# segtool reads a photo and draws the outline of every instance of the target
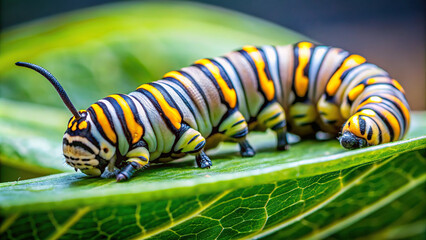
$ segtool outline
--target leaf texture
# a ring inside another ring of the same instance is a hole
[[[423,216],[425,212],[423,204],[426,175],[424,171],[426,162],[426,151],[422,149],[392,156],[382,160],[371,163],[309,177],[297,178],[227,190],[190,196],[137,202],[136,204],[115,204],[111,206],[98,208],[96,204],[86,205],[81,201],[77,208],[67,209],[64,205],[58,209],[54,207],[44,211],[33,209],[29,212],[15,211],[7,216],[0,228],[3,237],[14,239],[34,238],[45,239],[83,239],[98,238],[121,239],[125,238],[148,239],[165,239],[200,238],[204,239],[267,238],[277,239],[290,238],[322,238],[385,237],[388,229],[410,225],[416,230],[407,233],[409,238],[424,233]],[[96,186],[91,187],[96,191]]]

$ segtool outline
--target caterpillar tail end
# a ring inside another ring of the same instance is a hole
[[[368,144],[366,140],[358,137],[352,133],[348,131],[347,131],[343,133],[343,134],[339,139],[341,146],[347,149],[353,149],[362,148],[368,146]]]

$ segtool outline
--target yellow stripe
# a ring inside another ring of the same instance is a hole
[[[68,128],[71,128],[75,120],[75,116],[73,116],[70,121],[68,125]]]
[[[187,84],[189,83],[187,82],[191,81],[179,72],[177,71],[172,71],[167,73],[162,77],[165,78],[170,77],[176,79],[180,82],[187,88],[188,88],[191,86]]]
[[[387,77],[376,77],[372,78],[369,78],[367,81],[367,85],[370,85],[380,83],[391,83],[391,79],[390,79]]]
[[[392,101],[398,104],[404,115],[407,121],[407,125],[409,124],[410,120],[410,113],[406,106],[404,105],[402,101],[400,101],[400,99],[394,96],[387,94],[386,93],[386,98],[388,98]]]
[[[232,109],[236,106],[237,98],[235,90],[230,88],[226,82],[222,77],[220,73],[220,69],[211,62],[210,60],[206,59],[201,59],[197,61],[194,63],[203,65],[211,72],[219,86],[224,96],[225,100],[229,105]]]
[[[348,94],[349,99],[350,101],[354,101],[364,89],[364,85],[362,84],[361,84],[357,86],[351,90]]]
[[[342,75],[346,70],[361,64],[365,62],[367,60],[366,59],[359,55],[353,54],[355,55],[351,55],[345,59],[343,63],[333,75],[330,79],[326,87],[327,94],[330,96],[334,96],[341,83],[341,77]]]
[[[259,78],[260,85],[262,90],[265,94],[268,101],[271,101],[274,97],[275,93],[274,84],[272,80],[273,79],[269,79],[265,71],[266,66],[264,60],[261,55],[257,48],[253,46],[244,46],[243,49],[245,51],[250,55],[254,62],[256,67]]]
[[[351,119],[351,124],[349,128],[352,133],[359,137],[361,137],[363,136],[360,131],[359,120],[359,116],[360,114],[358,113],[354,115]]]
[[[386,110],[380,113],[384,114],[383,115],[387,120],[393,129],[394,131],[394,138],[390,141],[393,141],[398,140],[400,135],[401,129],[399,123],[397,119],[393,114]]]
[[[181,126],[182,118],[177,109],[171,107],[165,99],[161,92],[152,86],[148,84],[143,84],[137,89],[144,89],[150,92],[156,99],[158,103],[159,103],[162,110],[166,116],[170,121],[176,129],[180,129]]]
[[[117,101],[121,108],[122,108],[126,123],[128,129],[131,135],[133,144],[139,141],[141,137],[143,134],[143,128],[136,122],[135,117],[129,105],[128,104],[121,96],[117,95],[109,95],[111,96],[108,96],[113,98]]]
[[[91,106],[93,110],[94,110],[97,117],[98,122],[102,128],[108,138],[111,142],[116,143],[116,135],[111,126],[102,108],[97,104],[92,104]]]
[[[75,121],[71,129],[72,131],[76,131],[77,127],[77,121]]]
[[[372,103],[378,103],[382,102],[382,98],[381,98],[377,96],[374,96],[370,97],[361,103],[360,103],[356,109],[357,110],[358,110],[367,104]]]
[[[87,123],[85,120],[81,122],[78,126],[79,129],[82,130],[86,128],[87,128]]]
[[[399,82],[393,79],[392,78],[392,82],[394,86],[404,94],[405,94],[405,92],[401,85],[400,86]]]
[[[307,42],[302,42],[298,44],[299,51],[298,58],[299,62],[295,72],[294,83],[296,94],[300,97],[301,97],[305,96],[308,90],[309,82],[309,78],[304,74],[304,70],[306,67],[310,58],[311,54],[310,48],[312,48],[314,44]]]

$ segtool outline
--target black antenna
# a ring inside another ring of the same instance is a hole
[[[29,63],[23,62],[16,62],[15,65],[25,67],[36,71],[42,75],[53,85],[65,104],[78,121],[81,117],[81,116],[72,103],[63,88],[54,76],[49,72],[45,69],[37,65]]]

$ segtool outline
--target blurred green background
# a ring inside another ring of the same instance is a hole
[[[234,10],[267,20],[298,32],[327,45],[337,46],[361,54],[385,69],[404,86],[411,108],[415,110],[423,110],[426,106],[425,47],[426,43],[425,32],[425,0],[394,0],[390,1],[384,0],[373,1],[369,0],[350,1],[328,0],[321,1],[307,0],[292,0],[288,1],[272,0],[263,1],[247,0],[219,0],[213,1],[203,0],[191,2],[199,2]],[[69,11],[112,2],[126,2],[114,0],[82,0],[66,1],[40,0],[36,1],[26,0],[1,0],[1,28],[6,29],[15,25]],[[0,45],[0,50],[7,48]]]

